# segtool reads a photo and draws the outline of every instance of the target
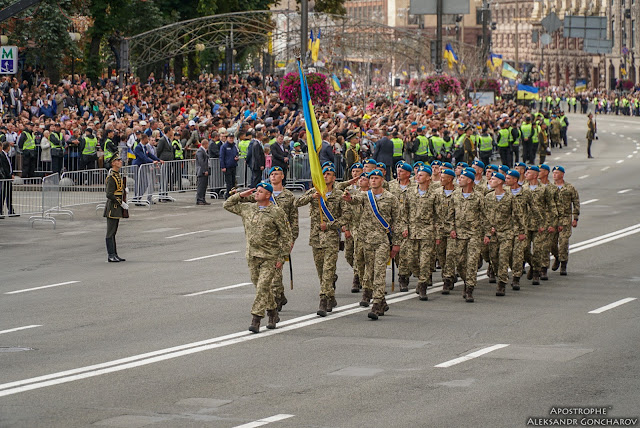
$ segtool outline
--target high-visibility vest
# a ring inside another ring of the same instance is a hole
[[[392,140],[394,148],[393,151],[393,157],[402,157],[403,153],[403,141],[399,138],[393,138]]]
[[[95,137],[90,138],[85,136],[85,144],[84,148],[82,152],[83,155],[88,155],[95,154],[97,151],[96,146],[97,148],[97,138]]]
[[[35,150],[36,146],[35,144],[35,140],[32,133],[31,133],[27,131],[23,131],[23,132],[26,136],[26,140],[23,145],[23,150]]]
[[[509,139],[510,133],[508,129],[504,128],[498,131],[498,136],[499,134],[497,145],[499,147],[508,147],[509,143]]]
[[[537,125],[533,127],[532,143],[538,143],[538,134],[540,131],[540,127],[541,126]]]
[[[250,144],[250,140],[241,140],[238,145],[238,148],[240,153],[239,157],[242,158],[246,158],[248,150],[248,148]]]
[[[513,138],[512,130],[515,128],[511,127],[509,129],[510,139],[511,142],[512,140],[512,145],[517,146],[519,145],[520,141],[521,133],[520,129],[516,128],[516,129],[518,136],[515,138]]]
[[[51,146],[53,148],[62,148],[63,137],[63,133],[61,132],[60,131],[59,135],[55,133],[52,134],[55,135],[58,137],[60,144],[54,143],[54,141],[52,140],[50,140]]]
[[[467,135],[465,134],[461,134],[456,141],[455,146],[458,148],[463,147],[464,137]]]
[[[172,140],[172,145],[174,149],[174,158],[177,160],[183,160],[184,158],[184,154],[182,146],[179,140]]]
[[[532,126],[530,123],[526,123],[521,126],[522,136],[524,138],[530,138],[532,134]]]
[[[550,128],[550,119],[546,119],[546,117],[543,122],[546,124],[548,129]]]
[[[109,161],[116,153],[115,152],[111,152],[108,147],[108,143],[112,141],[111,139],[107,139],[104,143],[104,157],[105,161]]]
[[[575,97],[571,97],[570,99],[570,103],[571,105],[575,105],[576,103],[576,99]]]
[[[445,152],[452,152],[453,144],[454,143],[452,138],[450,136],[448,141],[443,138],[443,142],[445,150]]]
[[[349,150],[351,148],[351,144],[350,142],[346,142],[345,145],[347,150]],[[356,152],[359,152],[360,150],[360,144],[358,143],[356,143],[355,148]]]
[[[483,135],[479,137],[479,149],[477,150],[484,152],[493,150],[492,149],[492,145],[493,141],[491,136],[487,135]]]
[[[563,128],[567,127],[566,120],[566,116],[564,115],[560,117],[560,121],[561,125]]]
[[[442,152],[442,149],[444,145],[444,141],[442,137],[436,136],[431,136],[431,141],[433,145],[434,153],[435,151],[434,155],[436,155]]]
[[[416,155],[420,155],[422,156],[427,155],[431,155],[430,150],[428,144],[428,140],[426,136],[420,135],[416,137],[420,142],[419,146],[416,152]]]

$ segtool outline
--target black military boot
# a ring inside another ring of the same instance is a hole
[[[262,317],[255,315],[253,315],[252,318],[251,324],[249,328],[249,331],[253,333],[258,333],[259,331],[261,319]]]
[[[466,301],[467,296],[468,288],[466,283],[464,283],[464,286],[462,295],[463,299],[465,299]]]
[[[120,260],[116,257],[114,249],[113,240],[112,238],[105,238],[106,242],[106,245],[108,253],[108,262],[120,262]]]
[[[372,290],[368,289],[364,289],[362,296],[362,300],[359,303],[361,307],[368,307],[370,303],[373,294]]]
[[[424,301],[428,301],[427,288],[427,283],[418,283],[417,288],[417,289],[419,293],[419,300]]]
[[[496,283],[496,278],[491,264],[490,263],[487,272],[487,274],[489,279],[489,283]]]
[[[544,267],[542,269],[541,267],[540,279],[546,281],[549,279],[547,273],[548,268]]]
[[[444,278],[444,282],[441,294],[445,295],[449,295],[451,290],[453,289],[453,284],[451,279],[449,278]]]
[[[351,291],[353,293],[359,293],[360,289],[361,291],[361,286],[359,276],[358,274],[354,274],[352,286]]]
[[[336,274],[334,274],[333,284],[333,288],[335,291],[336,287],[336,283],[338,279],[338,275]]]
[[[337,302],[334,295],[328,299],[327,308],[327,312],[332,312],[332,309],[336,307],[337,307]]]
[[[465,286],[466,290],[465,302],[470,303],[474,302],[473,293],[473,291],[474,287],[466,287]]]
[[[511,286],[514,291],[519,291],[520,289],[520,277],[515,277],[514,275]]]
[[[497,290],[496,292],[496,296],[505,296],[505,293],[506,283],[501,281],[498,284]]]
[[[373,320],[378,320],[379,314],[384,312],[383,311],[381,307],[381,303],[374,303],[371,310],[368,314],[368,318],[372,319]]]
[[[409,276],[405,275],[399,275],[398,279],[400,288],[400,292],[408,292],[409,280]]]
[[[552,269],[553,271],[557,271],[560,266],[560,262],[558,258],[556,257],[553,264]]]
[[[380,314],[378,315],[384,315],[384,313],[388,311],[390,309],[389,306],[386,301],[386,298],[383,298],[381,302],[381,309],[382,309]]]
[[[562,276],[566,276],[567,274],[567,261],[562,261],[561,264],[561,270],[560,275]]]
[[[530,265],[529,271],[527,273],[527,278],[528,280],[532,280],[534,275],[533,269]]]
[[[533,271],[532,278],[533,280],[532,284],[535,285],[539,285],[540,283],[540,272],[538,271]]]
[[[279,320],[278,312],[274,309],[275,310],[269,310],[267,311],[268,319],[267,329],[275,329],[276,325]]]
[[[123,258],[118,255],[117,250],[117,244],[115,236],[112,238],[113,242],[113,250],[116,258],[121,262],[123,262],[127,260]]]
[[[326,317],[327,313],[327,311],[328,301],[326,297],[322,297],[320,300],[319,308],[317,312],[317,315],[321,317]]]

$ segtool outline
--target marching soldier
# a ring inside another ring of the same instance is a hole
[[[360,292],[361,286],[360,277],[358,273],[358,269],[355,263],[355,236],[359,218],[357,211],[357,207],[349,207],[352,211],[350,218],[350,224],[343,230],[345,233],[345,258],[350,266],[352,267],[354,272],[351,292],[356,293]],[[342,191],[349,189],[351,193],[356,194],[360,191],[357,184],[363,174],[363,165],[358,162],[352,165],[350,174],[352,178],[348,181],[341,182],[335,185],[338,190]]]
[[[411,270],[418,278],[417,290],[421,301],[428,301],[427,287],[432,286],[432,269],[434,264],[435,236],[435,227],[437,215],[436,192],[430,185],[432,170],[427,166],[421,166],[416,175],[417,186],[412,188],[405,201],[405,210],[408,214],[407,228],[403,231],[403,236],[408,237],[411,248]]]
[[[445,221],[448,217],[453,205],[453,194],[456,188],[454,185],[455,173],[452,169],[447,168],[442,170],[441,179],[442,187],[436,190],[437,207],[436,244],[436,256],[439,263],[442,268],[443,285],[442,294],[448,295],[453,288],[454,284],[455,266],[454,262],[448,263],[446,260],[455,258],[455,239],[450,237],[450,230]]]
[[[557,233],[557,225],[554,218],[554,222],[547,225],[554,228],[555,232],[545,234],[545,243],[546,247],[544,251],[542,262],[540,277],[541,280],[548,280],[548,269],[550,265],[550,258],[549,254],[551,250],[554,237]],[[547,189],[551,194],[551,198],[557,206],[558,194],[558,188],[549,181],[549,174],[551,170],[549,166],[545,164],[539,165],[540,171],[539,176],[539,180]],[[550,217],[547,212],[548,221]]]
[[[580,210],[580,202],[578,193],[574,186],[564,180],[565,169],[561,166],[555,166],[553,169],[553,176],[555,185],[559,189],[557,201],[558,215],[558,227],[551,248],[551,250],[555,257],[554,264],[551,269],[555,271],[561,266],[561,275],[567,275],[567,266],[569,250],[569,240],[572,233],[572,228],[577,227]]]
[[[520,218],[514,220],[515,226],[512,247],[512,254],[510,258],[510,265],[513,276],[511,286],[514,291],[520,290],[520,278],[522,273],[527,242],[527,214],[530,210],[531,203],[532,199],[530,190],[523,188],[519,182],[520,178],[520,173],[516,170],[510,170],[505,177],[505,182],[513,196],[513,215]]]
[[[384,180],[382,171],[376,170],[369,175],[371,190],[352,197],[350,193],[346,192],[343,198],[352,205],[362,205],[361,227],[358,232],[362,237],[365,264],[364,279],[365,283],[372,281],[373,285],[373,306],[367,317],[374,320],[383,315],[387,307],[384,295],[386,282],[386,267],[389,257],[393,258],[399,253],[401,231],[405,230],[400,213],[400,208],[398,200],[391,192],[385,190],[382,186]],[[363,296],[363,300],[370,296]],[[392,247],[389,252],[390,243]]]
[[[273,195],[273,188],[271,184],[262,182],[255,188],[232,196],[226,200],[223,206],[226,210],[242,217],[244,226],[247,243],[246,256],[251,275],[252,282],[256,287],[256,296],[251,310],[252,320],[249,329],[252,333],[258,333],[261,320],[267,312],[269,318],[267,328],[274,329],[279,319],[272,286],[276,270],[281,270],[285,259],[289,255],[292,244],[292,237],[288,219],[283,209],[271,202]],[[251,194],[256,203],[241,203],[244,201],[248,202]]]
[[[357,289],[353,285],[351,291],[356,293],[359,292],[360,288],[364,289],[362,298],[359,304],[363,307],[368,307],[373,294],[373,287],[372,278],[368,278],[368,282],[365,282],[365,263],[363,233],[361,229],[366,226],[360,220],[362,209],[362,205],[349,205],[352,210],[352,219],[357,219],[353,222],[355,229],[351,229],[354,240],[354,269],[357,273],[361,287]],[[369,183],[369,174],[362,174],[359,179],[357,193],[350,189],[348,193],[356,194],[365,193],[370,190]]]
[[[296,208],[310,204],[310,211],[311,223],[309,244],[312,248],[313,255],[320,283],[320,302],[317,315],[324,317],[338,304],[335,298],[336,267],[339,250],[341,230],[346,232],[350,221],[350,212],[341,198],[343,192],[334,188],[335,178],[335,168],[331,166],[326,166],[322,169],[327,189],[325,201],[315,189],[311,189],[302,196],[296,200]]]
[[[111,160],[112,167],[106,179],[106,194],[107,200],[103,215],[107,220],[106,245],[108,253],[108,262],[123,262],[127,260],[119,257],[117,253],[116,235],[118,228],[120,219],[123,218],[123,210],[128,210],[129,206],[123,199],[126,190],[124,187],[123,180],[119,172],[122,165],[122,159],[116,154]]]
[[[411,185],[411,175],[412,167],[408,163],[402,162],[397,165],[396,169],[398,178],[389,182],[389,190],[393,195],[397,197],[400,205],[400,215],[404,224],[408,221],[407,217],[408,213],[406,210],[408,197],[413,188]],[[411,274],[411,252],[412,248],[411,243],[404,234],[399,238],[400,252],[396,258],[396,262],[398,267],[398,277],[401,292],[408,292],[409,282]]]

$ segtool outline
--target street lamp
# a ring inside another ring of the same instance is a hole
[[[71,81],[72,86],[75,82],[75,52],[72,51],[72,60]],[[80,40],[81,36],[80,34],[74,31],[69,31],[69,36],[72,42],[77,42]]]
[[[8,43],[8,37],[6,35],[2,34],[1,36],[0,34],[0,44],[3,45],[7,45]]]

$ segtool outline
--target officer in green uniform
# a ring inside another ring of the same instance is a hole
[[[106,179],[106,194],[107,200],[103,215],[107,220],[106,244],[108,255],[108,262],[123,262],[126,260],[119,257],[117,253],[116,235],[118,228],[120,219],[123,218],[123,209],[127,211],[129,207],[127,203],[123,201],[126,192],[120,172],[123,163],[121,158],[116,154],[111,160],[112,167]]]

